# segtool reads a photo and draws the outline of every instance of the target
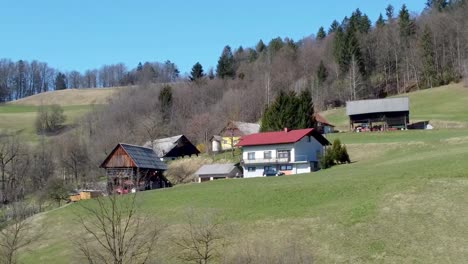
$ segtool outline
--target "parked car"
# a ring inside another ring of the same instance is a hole
[[[284,175],[284,173],[280,171],[278,171],[274,169],[267,169],[269,170],[265,170],[263,173],[263,176],[280,176]]]

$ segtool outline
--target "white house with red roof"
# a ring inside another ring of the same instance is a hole
[[[324,152],[325,147],[331,143],[315,129],[310,128],[308,129],[290,130],[286,129],[276,132],[266,132],[253,134],[242,137],[237,145],[242,148],[242,157],[241,164],[244,170],[244,178],[266,176],[267,172],[282,172],[287,175],[311,172],[319,169],[318,159]]]

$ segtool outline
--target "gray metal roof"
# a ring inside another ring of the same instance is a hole
[[[157,157],[163,157],[168,153],[175,147],[177,146],[177,144],[178,140],[184,135],[179,135],[171,137],[154,140],[153,142],[149,141],[147,141],[144,145],[144,147],[151,148],[153,148],[154,152],[159,156]]]
[[[196,175],[218,175],[229,174],[236,168],[234,163],[229,163],[227,164],[214,164],[204,165],[195,172]]]
[[[163,162],[160,159],[153,150],[154,149],[129,144],[121,143],[121,146],[135,163],[138,168],[165,170],[167,169],[167,165]]]
[[[233,122],[232,122],[239,130],[241,132],[245,135],[247,135],[257,133],[260,131],[260,125],[256,123],[248,123],[235,121]]]
[[[346,113],[348,116],[355,115],[371,113],[390,112],[396,112],[409,111],[409,97],[400,97],[398,98],[376,99],[366,100],[350,101],[346,102]]]

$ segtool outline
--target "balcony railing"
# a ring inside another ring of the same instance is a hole
[[[287,163],[302,162],[306,162],[311,161],[310,157],[306,155],[296,155],[292,160],[291,157],[284,157],[280,158],[276,157],[272,158],[265,158],[245,159],[241,161],[245,163],[246,164],[276,164]]]

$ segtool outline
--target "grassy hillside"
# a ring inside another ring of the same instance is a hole
[[[460,263],[468,260],[468,228],[466,203],[468,195],[468,130],[402,131],[383,133],[339,134],[340,139],[347,144],[354,163],[310,174],[267,178],[221,180],[213,182],[180,186],[169,189],[144,192],[140,194],[140,210],[161,219],[169,225],[166,235],[178,231],[188,207],[203,214],[214,210],[222,214],[233,231],[229,237],[230,247],[225,253],[263,241],[274,246],[294,241],[310,252],[318,263],[348,262],[353,263],[406,263],[410,262],[427,263]],[[37,217],[35,221],[47,234],[44,240],[32,245],[31,251],[24,252],[21,257],[22,263],[79,263],[73,242],[82,232],[74,220],[78,208],[76,204]],[[170,256],[178,252],[169,241],[164,241],[162,256],[167,262],[178,262]]]
[[[410,101],[410,118],[411,122],[420,121],[425,121],[429,120],[434,125],[439,128],[450,127],[468,127],[468,112],[466,108],[468,104],[468,88],[463,86],[463,84],[452,84],[446,86],[419,91],[406,94],[399,96],[408,96]],[[323,112],[323,116],[331,123],[336,125],[341,130],[348,130],[348,119],[344,107]]]
[[[108,98],[114,94],[120,88],[91,88],[87,89],[70,89],[46,92],[20,99],[16,101],[9,103],[14,105],[37,106],[42,104],[46,105],[53,104],[58,104],[63,106],[78,105],[82,105],[103,104],[107,103]]]
[[[58,91],[54,91],[38,94],[5,104],[0,106],[0,130],[6,130],[12,132],[19,132],[28,139],[33,141],[36,137],[34,129],[34,123],[37,111],[39,105],[59,104],[64,108],[64,112],[67,118],[66,124],[71,124],[75,122],[76,118],[81,117],[91,109],[107,102],[108,98],[112,96],[116,92],[118,88],[106,89],[98,88],[100,89],[73,89]]]

